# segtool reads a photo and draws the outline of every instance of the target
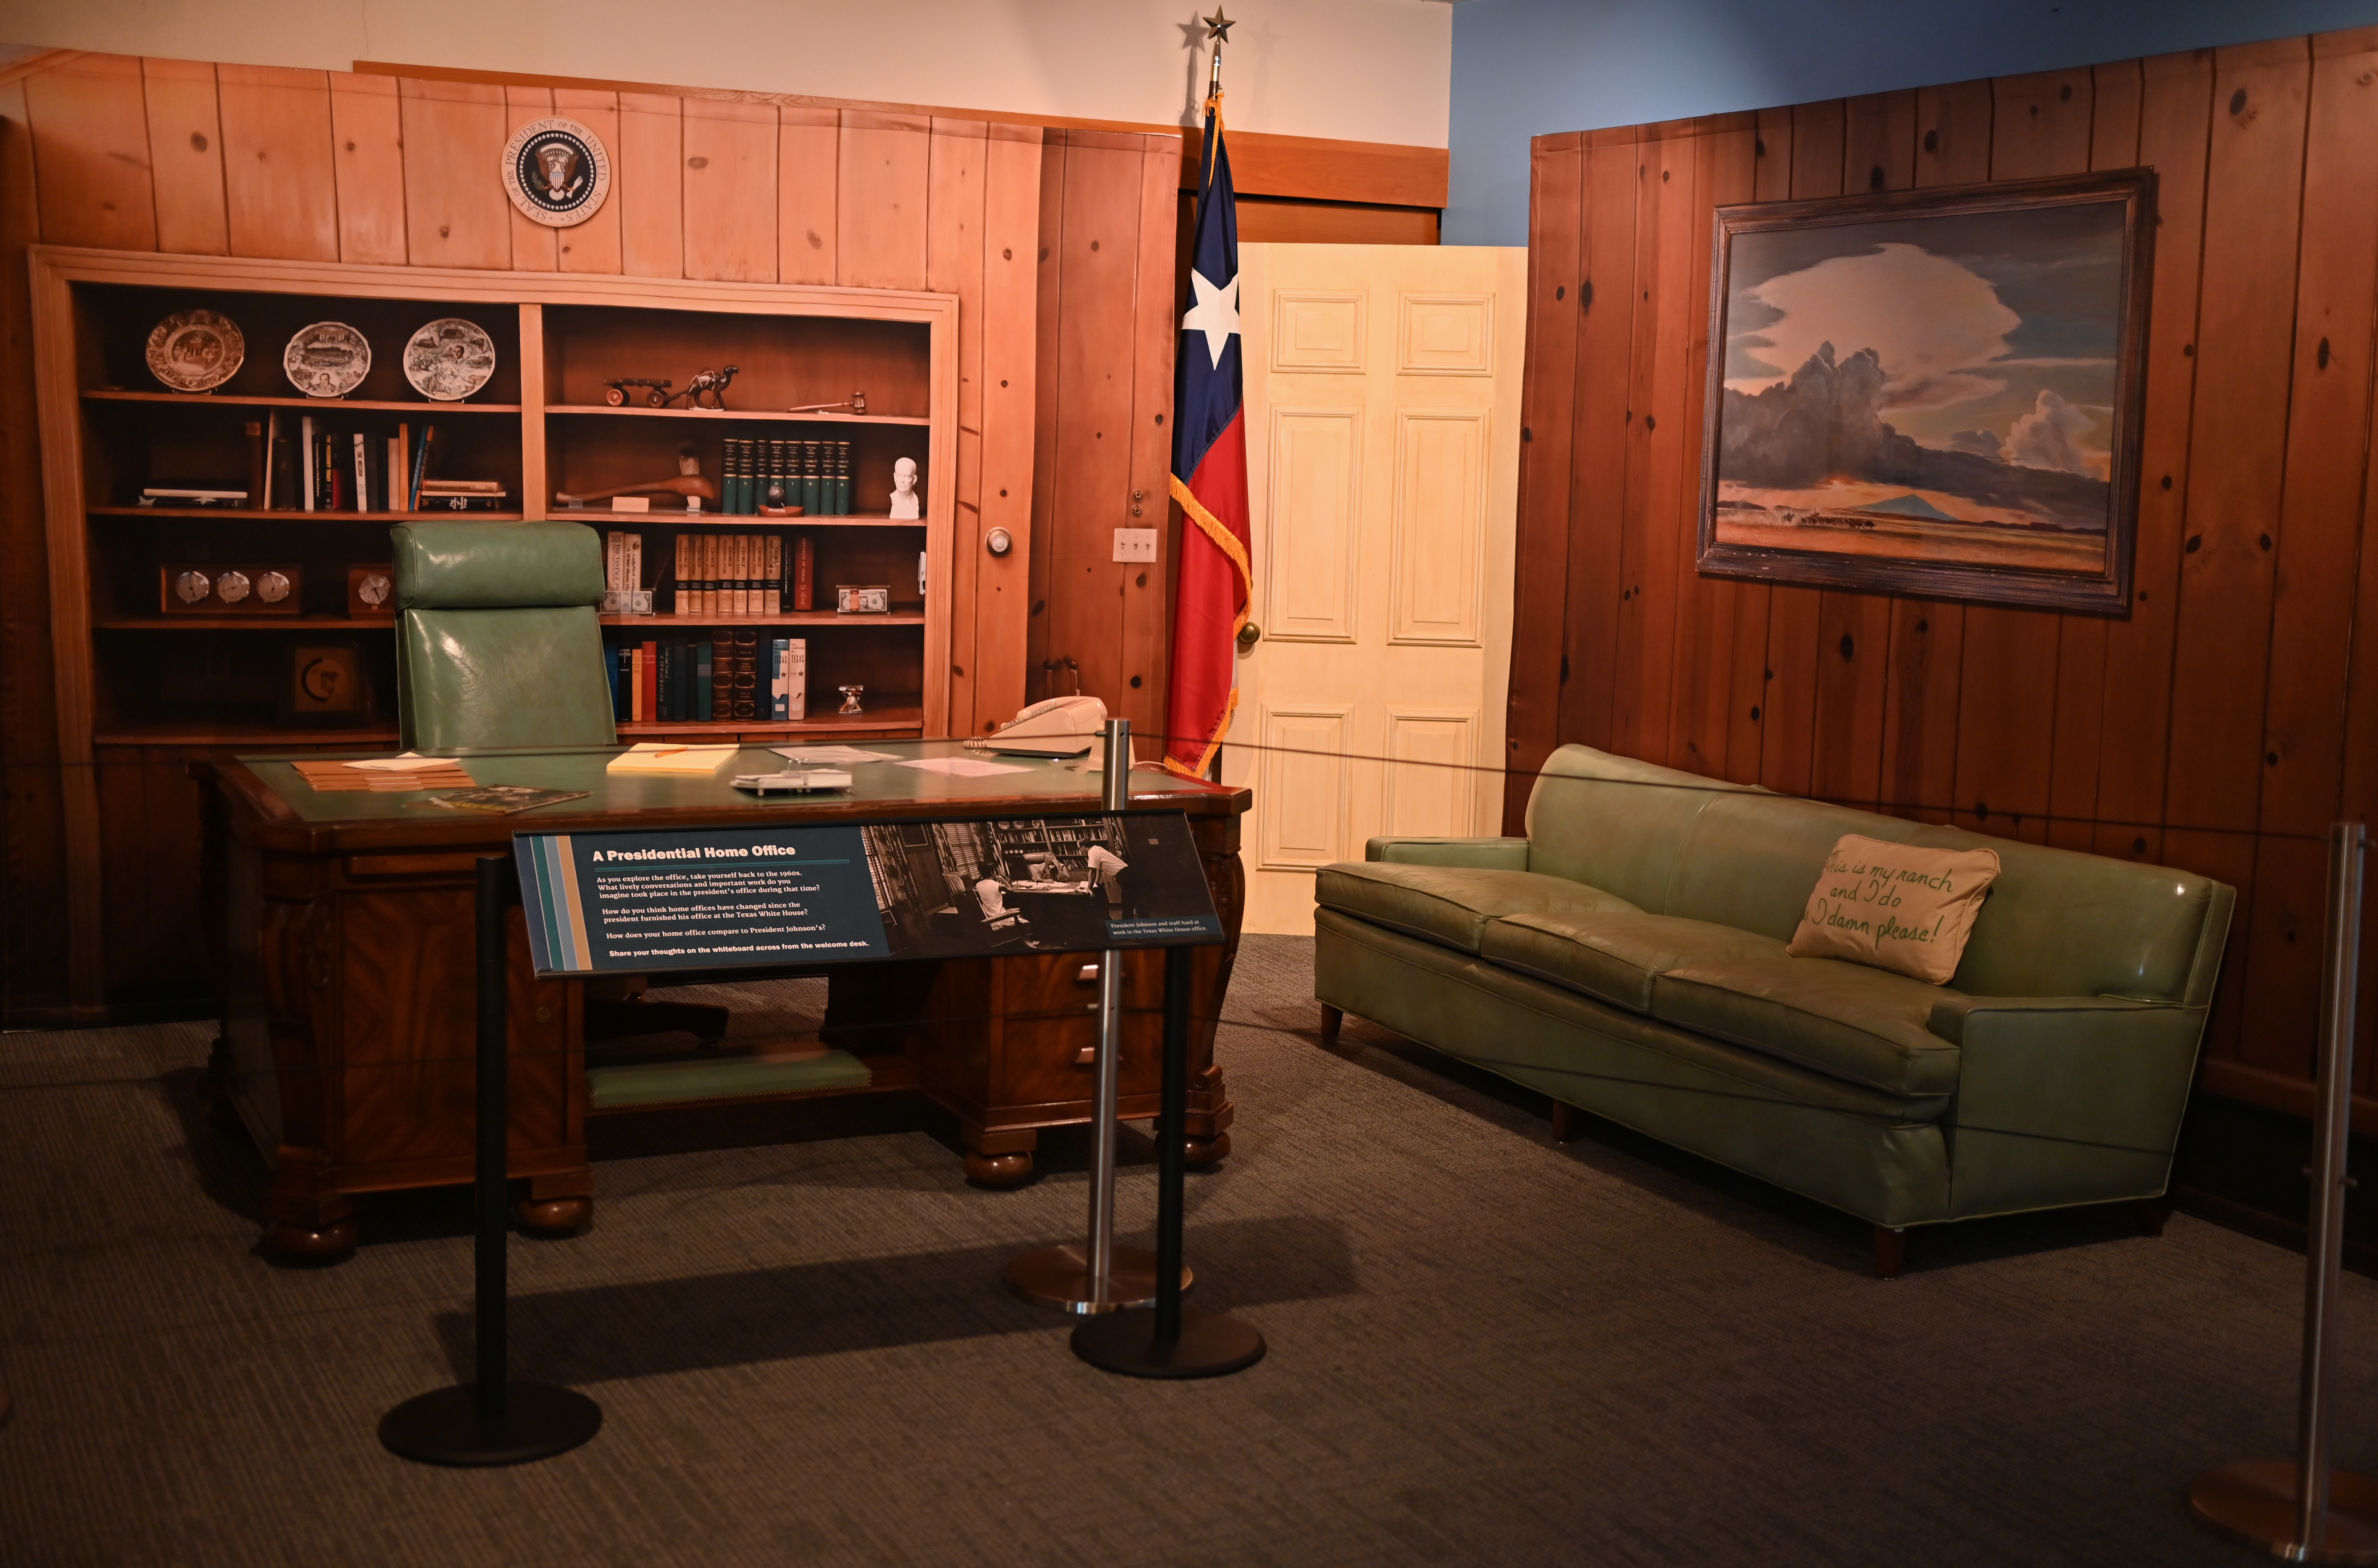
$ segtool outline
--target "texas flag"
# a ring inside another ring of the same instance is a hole
[[[1182,536],[1173,620],[1165,765],[1178,774],[1203,776],[1228,728],[1237,699],[1234,640],[1247,622],[1252,585],[1239,308],[1239,270],[1234,194],[1219,118],[1209,105],[1205,135],[1204,178],[1196,209],[1191,301],[1183,317],[1178,351],[1171,493],[1189,519]]]

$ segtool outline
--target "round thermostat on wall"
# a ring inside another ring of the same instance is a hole
[[[504,150],[500,172],[506,193],[515,207],[534,221],[555,228],[576,225],[590,219],[607,198],[611,174],[607,153],[598,137],[584,125],[563,117],[546,117],[526,124],[512,136]]]

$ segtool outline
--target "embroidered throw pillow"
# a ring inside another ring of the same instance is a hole
[[[1999,856],[1990,850],[1952,851],[1912,846],[1851,834],[1837,840],[1787,950],[1791,955],[1844,960],[1892,970],[1938,986],[1953,976],[1987,892],[2001,869]]]

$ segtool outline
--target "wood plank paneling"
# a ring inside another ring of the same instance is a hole
[[[2256,1065],[2309,1077],[2320,992],[2323,850],[2314,840],[2338,814],[2355,583],[2336,563],[2351,560],[2361,545],[2360,505],[2371,406],[2373,293],[2378,285],[2378,53],[2325,53],[2313,62],[2308,113],[2290,392],[2279,526],[2255,542],[2276,557],[2258,825],[2265,836],[2258,855],[2254,907],[2241,933],[2248,946],[2244,1015],[2288,1057],[2258,1056]]]
[[[1059,679],[1057,662],[1065,656],[1054,644],[1050,606],[1058,590],[1053,580],[1054,528],[1057,506],[1056,481],[1061,306],[1063,302],[1063,231],[1067,171],[1072,150],[1066,132],[1051,131],[1044,144],[1037,221],[1036,274],[1036,366],[1032,514],[1034,543],[1028,560],[1030,603],[1027,622],[1027,700],[1039,700],[1070,688],[1072,683]]]
[[[841,116],[836,195],[837,281],[854,287],[916,289],[925,286],[931,121],[921,116],[844,111]]]
[[[622,234],[619,197],[619,172],[618,166],[619,138],[618,96],[615,92],[561,89],[554,92],[554,113],[584,124],[602,142],[613,163],[613,192],[591,218],[558,232],[558,267],[563,272],[614,275],[622,271]]]
[[[1561,649],[1570,530],[1569,497],[1576,355],[1583,312],[1580,292],[1584,152],[1579,137],[1537,138],[1531,152],[1531,209],[1544,214],[1530,235],[1528,317],[1523,397],[1530,413],[1521,432],[1515,545],[1516,569],[1511,674],[1507,708],[1507,767],[1503,803],[1504,832],[1520,833],[1533,779],[1557,730],[1562,687],[1574,674]]]
[[[1564,661],[1570,678],[1561,687],[1559,736],[1607,747],[1611,740],[1619,665],[1618,613],[1622,601],[1630,425],[1630,377],[1637,317],[1637,192],[1640,183],[1639,145],[1631,138],[1593,140],[1585,150],[1582,175],[1588,214],[1579,233],[1579,318],[1567,497],[1573,533],[1568,556]]]
[[[502,269],[511,263],[511,206],[495,174],[510,133],[508,111],[501,88],[403,78],[399,82],[403,127],[408,258],[412,265]]]
[[[330,114],[339,233],[339,259],[351,263],[401,265],[406,261],[405,183],[402,116],[397,82],[391,78],[330,73]]]
[[[1136,233],[1137,274],[1135,280],[1131,406],[1125,434],[1129,449],[1128,497],[1116,497],[1111,513],[1112,527],[1160,525],[1164,557],[1158,565],[1122,566],[1121,710],[1139,734],[1165,734],[1170,612],[1184,520],[1169,502],[1174,350],[1183,302],[1175,299],[1173,259],[1178,207],[1169,138],[1143,138]]]
[[[778,192],[776,207],[780,281],[791,283],[833,283],[838,281],[836,226],[840,116],[838,111],[787,105],[779,108]]]
[[[329,79],[323,71],[225,65],[219,67],[231,255],[311,260],[338,260],[339,235]]]
[[[954,487],[955,521],[951,581],[941,588],[951,603],[951,734],[976,732],[977,636],[975,591],[983,555],[980,541],[984,326],[982,314],[983,234],[988,125],[979,121],[936,119],[932,126],[929,171],[927,288],[958,295],[959,425]]]
[[[45,243],[137,250],[157,248],[157,234],[140,59],[132,56],[90,54],[25,78],[26,112],[32,135],[42,239]]]
[[[1005,528],[1013,542],[1007,555],[992,557],[979,542],[975,683],[977,732],[1009,717],[1029,700],[1027,631],[1033,537],[1032,494],[1039,352],[1037,255],[1043,150],[1039,130],[993,124],[987,141],[984,209],[982,459],[979,527]]]
[[[1049,510],[1035,515],[1036,555],[1045,551],[1049,572],[1047,646],[1051,658],[1075,660],[1083,689],[1121,712],[1128,688],[1123,665],[1122,609],[1126,567],[1113,562],[1111,530],[1127,517],[1135,389],[1134,366],[1115,347],[1131,341],[1135,315],[1143,153],[1138,137],[1069,130],[1063,164],[1063,214],[1055,243],[1063,298],[1054,364],[1054,448]]]
[[[1762,775],[1770,679],[1769,640],[1773,592],[1768,583],[1740,583],[1730,659],[1732,670],[1726,777],[1737,783],[1758,784]],[[1761,109],[1756,116],[1752,198],[1759,201],[1788,199],[1790,196],[1793,135],[1790,108]]]
[[[223,140],[218,105],[215,66],[203,63],[146,59],[143,69],[150,159],[153,175],[159,250],[194,254],[228,255],[223,171]]]
[[[684,277],[683,130],[680,99],[624,91],[619,95],[619,137],[615,151],[615,190],[609,201],[620,208],[622,272],[630,276]]]
[[[684,267],[688,278],[719,281],[775,282],[777,279],[777,120],[775,106],[688,98],[684,106]]]
[[[1714,776],[1725,773],[1730,734],[1734,633],[1741,585],[1734,581],[1702,577],[1695,568],[1702,438],[1706,416],[1705,382],[1710,348],[1708,314],[1677,311],[1687,329],[1676,456],[1675,615],[1673,658],[1675,720],[1669,740],[1669,759],[1675,766]],[[1753,115],[1713,117],[1692,141],[1695,168],[1693,201],[1686,227],[1687,234],[1711,233],[1715,207],[1748,199],[1753,185],[1756,131]],[[1687,239],[1689,273],[1684,286],[1687,294],[1706,301],[1711,290],[1711,254],[1706,240]]]
[[[2099,853],[2152,861],[2161,857],[2172,683],[2196,367],[2194,353],[2213,81],[2212,53],[2204,51],[2143,62],[2139,159],[2157,171],[2158,231],[2143,416],[2141,473],[2131,614],[2108,628],[2095,849]]]
[[[2203,377],[2223,395],[2195,403],[2175,659],[2167,821],[2209,866],[2216,857],[2234,867],[2240,895],[2234,937],[2224,962],[2224,990],[2207,1034],[2206,1053],[2284,1072],[2306,1059],[2301,1045],[2244,1025],[2243,976],[2256,896],[2252,841],[2265,762],[2262,747],[2275,585],[2273,550],[2282,499],[2310,75],[2309,48],[2298,39],[2289,49],[2252,46],[2216,51],[2202,289],[2195,356]],[[2167,855],[2183,853],[2183,839],[2168,833]]]

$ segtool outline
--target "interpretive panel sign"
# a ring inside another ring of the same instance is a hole
[[[548,975],[775,965],[1197,944],[1223,939],[1185,815],[1160,812],[977,820],[700,828],[676,831],[515,835],[515,848],[536,968]]]

